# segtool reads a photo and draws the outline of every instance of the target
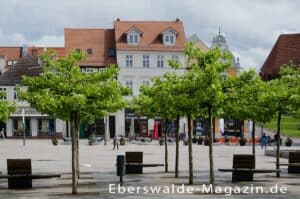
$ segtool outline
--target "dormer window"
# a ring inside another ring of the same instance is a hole
[[[130,29],[127,33],[127,43],[130,45],[138,45],[140,41],[140,39],[141,31],[140,31],[137,29],[135,28]]]
[[[163,41],[164,45],[175,45],[176,43],[176,34],[178,34],[174,31],[170,29],[169,29],[163,32]]]

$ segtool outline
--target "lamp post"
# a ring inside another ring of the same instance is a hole
[[[25,146],[25,133],[26,135],[25,126],[25,111],[26,110],[22,109],[22,116],[23,130],[23,146]]]

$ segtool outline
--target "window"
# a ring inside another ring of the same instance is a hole
[[[81,72],[86,72],[86,68],[80,68]]]
[[[13,92],[13,99],[15,100],[19,99],[17,97],[17,89],[18,88],[14,87]]]
[[[149,86],[150,84],[150,82],[146,80],[141,83],[144,85]]]
[[[157,67],[159,68],[163,68],[164,66],[164,57],[160,55],[158,56],[157,57]]]
[[[87,50],[87,54],[93,54],[93,49],[89,48]]]
[[[134,29],[130,30],[127,34],[127,43],[130,45],[135,45],[139,44],[140,38],[140,32],[138,30]]]
[[[143,67],[145,68],[149,68],[149,55],[143,55]]]
[[[78,53],[81,52],[81,49],[77,48],[75,51]]]
[[[179,60],[177,55],[173,55],[172,58],[173,61],[178,62],[178,60]]]
[[[7,62],[8,67],[9,66],[12,66],[13,64],[13,60],[12,62],[11,60]]]
[[[125,83],[128,88],[130,88],[131,92],[132,95],[133,86],[133,82],[131,80],[127,80]]]
[[[170,30],[169,30],[165,32],[163,36],[163,43],[166,45],[175,45],[176,41],[176,36],[175,32],[174,32]]]
[[[116,56],[116,52],[114,48],[110,48],[109,50],[108,48],[108,57],[115,57]]]
[[[88,73],[93,73],[94,72],[94,68],[86,68],[85,72]]]
[[[98,72],[100,73],[104,71],[106,69],[104,68],[98,68]]]
[[[133,56],[131,55],[126,55],[126,67],[132,67],[133,63]]]
[[[19,61],[15,60],[13,61],[13,65],[14,65]]]
[[[6,88],[0,88],[0,99],[7,99],[7,97]]]

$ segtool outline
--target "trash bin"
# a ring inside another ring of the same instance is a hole
[[[124,166],[125,160],[125,156],[123,155],[117,155],[117,165],[116,163],[117,169],[116,167],[117,171],[117,176],[121,177],[120,178],[120,182],[124,181],[123,180],[122,176],[123,177],[125,173],[125,164]]]

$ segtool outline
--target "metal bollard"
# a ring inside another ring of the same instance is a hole
[[[117,168],[117,176],[121,177],[120,178],[120,183],[124,182],[123,181],[123,177],[125,172],[125,166],[124,164],[125,160],[125,156],[123,155],[117,155],[117,166],[116,164]]]

